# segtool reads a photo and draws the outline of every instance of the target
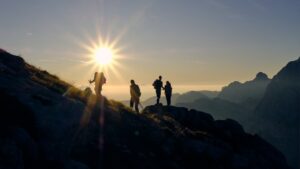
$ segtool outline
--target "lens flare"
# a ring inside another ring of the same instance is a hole
[[[114,55],[113,50],[107,47],[101,47],[97,49],[96,49],[94,53],[94,58],[97,63],[97,64],[105,66],[103,65],[110,65],[108,64],[112,63],[113,59],[114,59]]]

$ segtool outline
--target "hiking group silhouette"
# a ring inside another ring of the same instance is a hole
[[[158,79],[155,80],[152,85],[154,87],[156,95],[156,105],[160,105],[161,91],[164,90],[167,103],[167,106],[170,106],[171,104],[172,90],[172,86],[170,82],[168,81],[167,80],[165,86],[163,85],[162,76],[159,76]],[[130,106],[133,110],[133,106],[137,113],[139,113],[139,106],[141,106],[143,108],[142,104],[140,102],[141,92],[140,88],[138,84],[137,85],[134,79],[130,80]],[[95,83],[95,88],[94,86],[95,93],[97,97],[98,98],[102,96],[102,93],[101,95],[103,85],[106,83],[106,77],[105,77],[103,72],[95,72],[94,75],[94,79],[89,81],[90,84]]]

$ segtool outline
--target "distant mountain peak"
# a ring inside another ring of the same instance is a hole
[[[255,81],[259,81],[270,80],[267,74],[263,73],[264,72],[261,72],[257,73],[257,74],[254,80]]]
[[[227,86],[229,87],[233,87],[237,86],[242,85],[242,83],[238,81],[235,81],[231,83]]]

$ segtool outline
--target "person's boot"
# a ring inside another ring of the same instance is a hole
[[[135,110],[138,115],[139,113],[139,108],[137,107],[136,106]]]

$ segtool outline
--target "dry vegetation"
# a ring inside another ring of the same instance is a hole
[[[33,81],[46,87],[53,91],[57,92],[61,94],[65,93],[72,85],[68,84],[68,83],[63,81],[56,76],[51,74],[44,70],[39,69],[31,65],[27,64],[26,63],[26,67],[30,74]]]

